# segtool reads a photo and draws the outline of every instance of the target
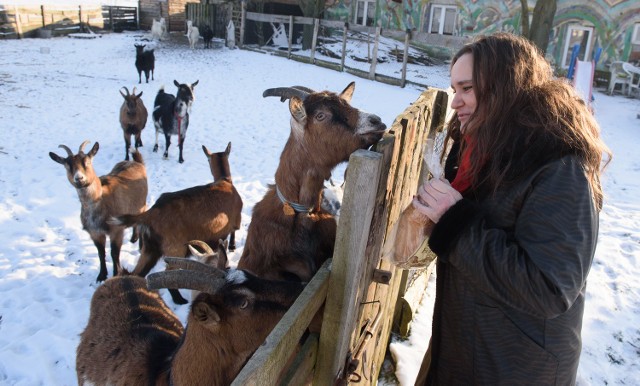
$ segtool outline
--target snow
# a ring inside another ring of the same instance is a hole
[[[114,164],[124,159],[124,143],[117,116],[123,99],[117,90],[124,86],[142,91],[145,104],[151,112],[154,97],[160,86],[175,94],[174,79],[182,83],[198,82],[184,150],[185,164],[179,164],[175,137],[167,160],[162,160],[162,152],[152,153],[155,135],[150,118],[144,131],[142,152],[149,177],[148,205],[152,205],[160,194],[210,182],[212,178],[201,145],[220,152],[232,141],[230,160],[234,183],[244,201],[241,229],[236,233],[238,249],[229,255],[232,266],[236,264],[242,252],[253,205],[261,199],[272,179],[282,150],[289,133],[289,109],[276,98],[262,98],[262,91],[271,87],[302,85],[318,90],[342,91],[351,81],[357,82],[352,105],[379,115],[387,126],[424,91],[414,86],[403,88],[379,83],[287,59],[238,49],[190,50],[185,36],[174,37],[170,42],[155,43],[156,69],[154,81],[137,85],[134,44],[147,35],[140,32],[129,32],[90,39],[67,38],[10,40],[0,41],[0,114],[3,139],[0,143],[0,364],[0,385],[76,385],[75,351],[88,318],[89,305],[99,267],[96,249],[79,222],[80,207],[75,189],[67,181],[63,167],[50,159],[48,153],[65,154],[57,145],[65,144],[75,151],[84,140],[101,143],[93,164],[98,174],[107,174]],[[589,278],[583,333],[583,350],[578,376],[578,385],[619,385],[640,384],[640,268],[640,207],[638,203],[640,156],[634,145],[640,140],[640,100],[595,92],[594,108],[605,139],[615,154],[603,181],[606,199],[601,218],[599,246]],[[412,385],[429,338],[432,294],[428,292],[407,340],[395,339],[390,348],[397,360],[396,380],[383,380],[381,384]],[[408,76],[434,87],[445,88],[449,82],[447,65],[439,66],[409,66]],[[125,267],[133,268],[139,255],[135,244],[124,243],[120,260]],[[175,306],[165,290],[162,297],[184,323],[189,305]],[[401,66],[387,62],[376,70],[398,76]],[[338,185],[343,178],[338,169],[332,177]],[[107,257],[107,265],[111,277],[112,263]]]

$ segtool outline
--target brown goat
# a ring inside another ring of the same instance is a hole
[[[79,148],[78,154],[74,155],[70,149],[64,145],[58,146],[67,152],[67,157],[63,158],[52,152],[48,153],[51,159],[65,167],[68,180],[76,189],[81,205],[81,221],[84,230],[88,232],[98,251],[100,262],[100,271],[96,281],[101,282],[107,278],[107,271],[105,258],[106,254],[105,247],[107,235],[109,237],[114,277],[120,265],[119,258],[125,227],[107,221],[114,216],[142,213],[146,207],[146,200],[148,188],[146,170],[142,156],[137,150],[131,149],[134,161],[122,161],[116,164],[108,175],[97,177],[93,167],[93,159],[100,147],[97,141],[87,155],[83,149],[90,141],[84,141]],[[134,242],[138,238],[135,227],[130,241]]]
[[[106,280],[93,294],[89,318],[86,328],[81,334],[76,354],[76,371],[79,385],[168,385],[168,373],[173,355],[183,334],[183,327],[180,321],[164,302],[156,291],[148,290],[146,279],[121,272],[118,276]]]
[[[141,254],[133,273],[142,276],[146,276],[162,256],[185,257],[189,254],[187,242],[193,239],[202,240],[215,248],[219,239],[226,239],[228,235],[235,247],[234,231],[240,228],[242,205],[242,199],[233,185],[228,160],[231,147],[230,142],[225,151],[211,154],[203,145],[203,151],[207,155],[215,182],[205,185],[197,186],[175,192],[163,193],[149,210],[141,214],[120,216],[112,220],[113,223],[125,226],[137,226],[141,237]],[[170,289],[175,304],[183,304],[187,302],[176,289]]]
[[[141,98],[140,98],[143,93],[142,91],[136,95],[136,89],[134,86],[131,95],[126,87],[122,87],[119,93],[123,96],[124,101],[121,107],[119,120],[122,128],[125,144],[125,160],[129,160],[129,149],[131,146],[131,136],[135,136],[135,148],[142,147],[141,133],[147,123],[148,114],[147,110]],[[126,91],[126,95],[122,92],[122,88]]]
[[[266,90],[262,96],[279,96],[283,101],[290,98],[289,107],[291,115],[291,133],[282,153],[275,177],[275,185],[270,186],[264,197],[254,206],[243,253],[238,264],[238,269],[247,269],[258,276],[270,279],[309,281],[325,260],[332,256],[336,233],[336,218],[320,206],[324,181],[330,178],[332,169],[340,163],[346,161],[355,150],[367,148],[381,139],[387,127],[378,116],[360,111],[349,104],[355,87],[353,81],[339,95],[328,91],[316,92],[304,87],[280,88]]]
[[[175,385],[192,385],[196,384],[229,385],[255,351],[264,341],[268,335],[303,290],[305,283],[264,280],[242,270],[228,269],[221,278],[215,268],[205,265],[199,270],[176,270],[153,273],[148,276],[149,288],[189,288],[202,291],[192,302],[183,341],[174,357],[171,369],[171,383]],[[198,262],[185,259],[167,259],[170,266],[191,266]]]
[[[223,271],[188,259],[167,258],[168,268],[189,268],[149,274],[148,290],[143,287],[144,279],[136,276],[117,277],[110,279],[96,291],[92,300],[90,319],[78,345],[76,365],[79,385],[134,385],[152,384],[161,385],[229,385],[250,357],[262,343],[304,288],[302,283],[268,281],[235,269]],[[182,327],[154,290],[167,287],[192,289],[202,291],[193,301],[187,319],[187,326],[178,344],[176,334],[182,333]],[[171,356],[171,346],[175,350]]]

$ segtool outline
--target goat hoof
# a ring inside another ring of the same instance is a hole
[[[179,163],[184,163],[184,159],[179,159]]]
[[[153,149],[153,152],[157,152],[158,148],[158,145],[155,145]]]

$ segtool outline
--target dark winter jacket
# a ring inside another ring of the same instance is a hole
[[[436,292],[431,353],[432,360],[427,383],[441,385],[574,385],[581,349],[581,333],[586,281],[595,251],[598,231],[598,212],[592,200],[591,189],[579,160],[573,156],[566,156],[541,166],[535,172],[496,196],[468,194],[445,213],[434,228],[429,240],[430,247],[438,256]]]

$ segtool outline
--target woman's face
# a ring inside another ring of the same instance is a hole
[[[466,124],[471,114],[476,110],[477,102],[475,92],[473,88],[472,78],[473,68],[473,56],[470,52],[461,56],[453,65],[451,71],[451,85],[454,95],[451,106],[457,113],[461,126],[461,130],[464,134]]]

